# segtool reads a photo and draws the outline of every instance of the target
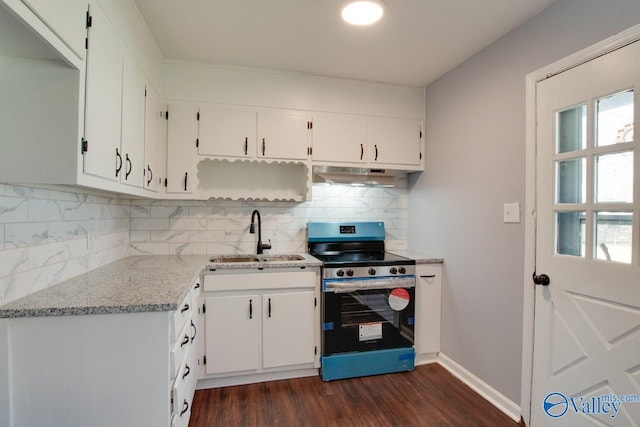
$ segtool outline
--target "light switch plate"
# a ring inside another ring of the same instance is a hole
[[[521,223],[520,216],[520,203],[504,203],[504,223]]]

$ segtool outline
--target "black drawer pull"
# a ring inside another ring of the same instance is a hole
[[[364,150],[363,144],[360,144],[361,152],[360,156],[360,160],[363,160]]]
[[[193,330],[193,334],[191,338],[191,339],[192,344],[197,334],[197,329],[192,319],[191,324],[191,326]]]
[[[249,305],[249,318],[252,319],[253,310],[252,307],[252,301],[250,298]]]
[[[185,334],[184,338],[181,344],[181,347],[183,347],[183,346],[188,344],[189,343],[189,339],[188,335]]]
[[[183,404],[183,408],[181,412],[180,411],[180,416],[184,415],[189,409],[189,405],[186,399],[185,399]]]
[[[182,377],[182,379],[186,378],[190,373],[190,367],[187,365],[185,365],[185,371]]]
[[[269,298],[268,301],[268,317],[271,318],[271,298]]]
[[[181,313],[185,313],[184,312],[189,310],[190,307],[189,304],[185,304],[185,306],[181,309]]]
[[[199,289],[201,285],[199,284],[201,283],[197,283],[194,285],[194,289]]]
[[[430,275],[422,275],[419,277],[427,279],[428,278],[434,278],[437,276],[434,274]]]

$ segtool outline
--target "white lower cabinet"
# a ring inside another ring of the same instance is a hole
[[[417,280],[416,291],[416,303],[415,310],[416,314],[414,347],[419,360],[421,355],[434,355],[440,351],[441,304],[442,264],[416,264],[416,271]]]
[[[205,336],[206,374],[204,378],[220,378],[232,376],[245,376],[244,382],[251,382],[251,376],[300,369],[314,369],[318,368],[319,338],[319,310],[317,306],[319,287],[318,271],[304,271],[274,272],[220,271],[204,277]]]

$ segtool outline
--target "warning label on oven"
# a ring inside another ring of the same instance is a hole
[[[377,339],[382,339],[382,322],[372,322],[370,323],[365,323],[359,324],[359,341],[365,341]]]
[[[407,290],[403,288],[395,288],[390,292],[389,299],[389,304],[392,309],[396,311],[400,311],[404,309],[408,306],[410,300],[410,296]]]

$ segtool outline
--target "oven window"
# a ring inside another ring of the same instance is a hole
[[[342,311],[341,316],[341,326],[344,328],[353,327],[357,327],[362,324],[381,322],[389,323],[396,328],[400,328],[400,313],[392,309],[389,303],[389,292],[386,290],[376,290],[365,293],[356,293],[340,294]]]

